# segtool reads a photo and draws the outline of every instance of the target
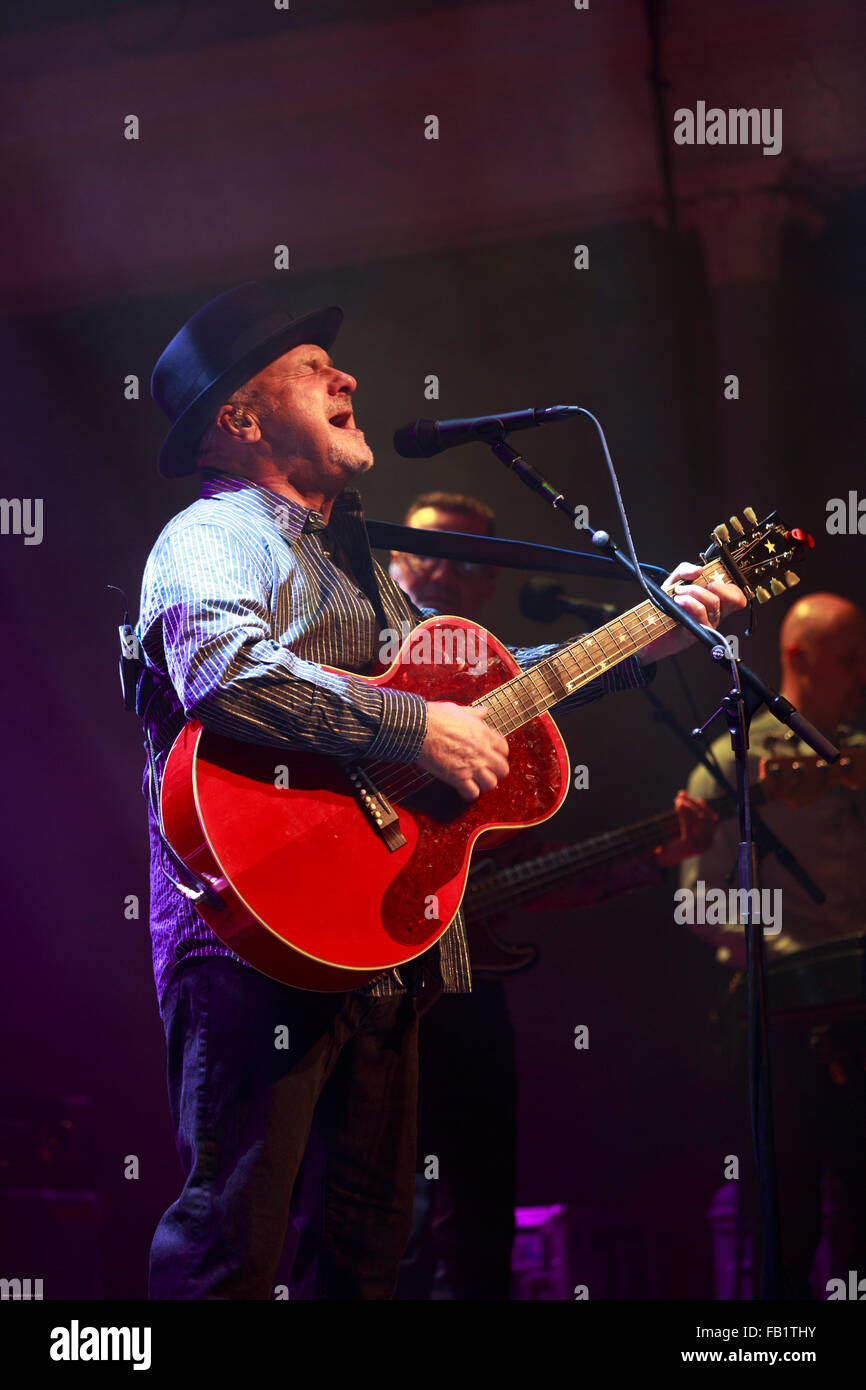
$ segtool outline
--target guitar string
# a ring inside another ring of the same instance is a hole
[[[486,705],[492,712],[491,725],[506,736],[578,688],[621,661],[659,634],[650,631],[641,611],[650,608],[660,621],[664,621],[653,605],[647,603],[623,615],[604,628],[561,649],[525,672],[521,672],[472,703]],[[436,779],[412,765],[383,764],[389,769],[376,784],[389,799],[396,800],[411,794]],[[602,659],[597,662],[585,648],[587,642],[601,648]],[[555,683],[554,689],[545,678],[545,688],[538,683],[549,674]],[[586,656],[590,663],[587,669],[581,664],[580,655]],[[617,624],[623,632],[616,635],[612,630]],[[628,620],[638,626],[629,629]],[[503,705],[510,695],[510,707]],[[673,627],[673,620],[667,618],[666,623]]]
[[[564,698],[608,669],[622,661],[661,634],[659,630],[666,623],[674,626],[673,619],[665,619],[648,603],[623,615],[604,628],[586,636],[552,654],[527,671],[520,672],[471,704],[486,705],[491,711],[490,725],[505,735],[514,731]],[[405,765],[381,764],[389,770],[381,775],[381,781],[372,776],[379,790],[391,800],[397,800],[413,793],[436,778],[417,769],[415,764]],[[658,619],[655,631],[649,628],[641,610],[649,608]],[[595,660],[591,652],[585,650],[586,644],[594,644],[601,649],[601,660]],[[582,666],[581,655],[588,659],[589,667]],[[614,626],[620,626],[623,632],[613,633]]]
[[[528,690],[535,684],[528,679],[543,673],[546,666],[553,672],[553,662],[561,663],[567,658],[576,664],[580,675],[588,674],[589,680],[632,654],[627,651],[618,655],[616,661],[610,661],[600,638],[610,634],[615,654],[619,643],[610,630],[620,623],[633,643],[635,634],[628,632],[627,619],[636,620],[646,637],[648,630],[642,613],[648,612],[652,622],[661,622],[663,631],[673,630],[674,621],[659,612],[651,602],[646,601],[598,630],[576,640],[526,672],[519,672],[486,696],[474,701],[472,705],[500,703],[504,693],[519,682],[526,681]],[[374,761],[364,765],[368,772],[377,767],[386,769],[378,774],[377,789],[391,800],[405,799],[437,779],[417,768],[417,764],[397,765]],[[508,734],[558,702],[548,694],[548,698],[535,708],[512,701],[519,715],[517,722],[507,724],[501,720],[494,725],[504,734]],[[576,650],[594,641],[602,648],[602,663],[591,664],[589,673],[583,673]],[[718,578],[729,580],[728,572],[720,559],[715,559],[702,568],[696,582],[712,583]],[[741,543],[736,554],[741,568],[756,545],[766,543],[767,532]],[[794,554],[792,550],[774,558],[772,567],[777,568]],[[559,699],[571,693],[577,680],[565,681]],[[650,642],[662,633],[655,632],[649,638]],[[635,650],[645,644],[637,642]]]
[[[497,901],[512,902],[526,901],[584,871],[617,858],[624,858],[627,851],[655,848],[666,843],[668,833],[678,828],[679,819],[675,811],[669,811],[622,829],[617,829],[578,844],[565,847],[503,869],[469,883],[464,904],[473,910],[489,913],[496,908]],[[750,788],[753,803],[758,806],[785,798],[782,788],[766,774]],[[710,799],[706,804],[721,817],[733,814],[735,809],[726,795],[721,794]],[[833,769],[829,769],[832,778],[820,790],[832,785]]]
[[[675,621],[662,613],[648,600],[595,631],[580,637],[526,671],[522,671],[471,704],[490,706],[493,712],[492,726],[505,735],[514,731],[605,671],[676,626]],[[364,765],[381,793],[392,801],[401,801],[438,779],[418,769],[416,764],[402,765],[375,761]],[[696,582],[709,583],[730,577],[721,561],[715,560],[703,568]],[[537,681],[547,673],[557,678],[558,689],[541,690]],[[512,710],[504,710],[500,707],[512,689],[518,691],[518,699],[511,699]],[[602,661],[596,661],[586,647],[594,644],[601,649]],[[580,654],[589,658],[590,666],[585,671],[580,661]],[[387,769],[377,776],[371,771],[377,767]],[[566,660],[576,669],[569,672]],[[622,633],[613,632],[616,627],[622,627]],[[555,669],[560,666],[566,677]],[[521,699],[521,688],[527,691]]]
[[[510,733],[578,688],[578,682],[586,684],[603,671],[618,663],[659,634],[649,629],[643,615],[644,610],[654,606],[646,604],[621,616],[606,627],[579,639],[556,652],[526,672],[520,672],[472,704],[488,704],[494,716],[493,726],[504,734]],[[419,773],[414,764],[400,769],[389,763],[390,772],[383,774],[381,789],[385,794],[401,797],[410,794],[433,779],[427,773]],[[527,693],[503,708],[509,692],[525,683]],[[598,661],[585,648],[587,643],[601,648],[602,660]],[[581,655],[589,660],[589,667],[582,666]],[[539,678],[545,679],[545,689],[539,686]],[[613,631],[615,625],[623,629],[619,634]]]
[[[569,847],[564,851],[551,852],[549,863],[542,868],[542,861],[546,856],[497,872],[493,883],[482,880],[470,885],[464,903],[468,907],[489,912],[494,909],[498,900],[513,901],[525,900],[584,871],[624,855],[632,848],[638,853],[664,842],[666,834],[679,826],[675,811],[654,819],[654,825],[626,834],[615,831],[591,841],[585,846]]]
[[[527,901],[583,872],[629,853],[657,847],[668,842],[669,833],[678,829],[679,819],[675,810],[650,817],[629,827],[613,830],[574,845],[564,847],[494,872],[469,883],[465,903],[471,910],[489,914],[500,903]],[[766,773],[750,790],[755,805],[786,798],[782,788]],[[719,815],[733,814],[734,808],[726,795],[720,794],[710,799],[707,805]],[[827,781],[822,790],[832,784]]]
[[[547,691],[540,704],[531,705],[528,699],[512,701],[512,707],[519,715],[515,722],[510,710],[507,721],[496,707],[510,688],[524,682],[530,692],[537,683],[530,679],[544,674],[545,669],[554,672],[554,663],[562,664],[565,658],[574,663],[583,684],[622,660],[675,625],[675,621],[660,613],[650,601],[646,601],[596,631],[577,639],[528,671],[518,673],[473,704],[487,704],[493,706],[499,716],[496,726],[503,734],[508,734],[546,710],[579,687],[575,676],[561,682],[558,692]],[[393,800],[409,796],[436,779],[411,765],[380,764],[384,769],[380,789]],[[699,579],[706,583],[730,578],[721,560],[714,560],[702,569]],[[614,635],[612,630],[616,624],[621,624],[633,645],[632,652],[621,650],[623,637]],[[583,649],[593,643],[601,647],[603,661],[593,664],[591,654]],[[590,671],[583,671],[577,654],[578,649],[591,658]],[[752,542],[744,543],[739,558],[756,544],[765,542],[766,534]],[[789,560],[793,553],[789,551],[773,560],[773,568]],[[639,642],[626,624],[629,619],[638,623]],[[662,629],[649,632],[644,614]],[[613,642],[613,652],[605,650],[602,637]]]

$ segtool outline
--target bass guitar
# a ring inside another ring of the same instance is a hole
[[[679,839],[680,827],[676,810],[670,810],[589,839],[527,858],[508,867],[470,875],[462,904],[467,929],[473,971],[494,976],[521,973],[538,960],[539,948],[532,942],[507,942],[490,924],[490,919],[519,905],[529,903],[567,882],[579,882],[582,875],[635,859]],[[832,766],[814,755],[760,759],[759,780],[751,785],[752,804],[756,808],[779,800],[797,808],[808,805],[836,786],[858,791],[866,785],[866,747],[851,747]],[[706,803],[722,820],[736,814],[737,806],[733,794],[713,797]]]

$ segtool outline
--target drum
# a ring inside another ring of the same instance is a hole
[[[817,1024],[866,1015],[866,934],[825,943],[817,947],[802,949],[768,962],[766,977],[767,1000],[771,1019],[779,1021],[789,1020]],[[740,971],[728,981],[724,1000],[712,1015],[713,1021],[726,1028],[744,1025],[746,1015],[746,979],[744,971]]]
[[[767,968],[767,997],[770,1014],[781,1019],[801,1019],[821,1023],[866,1013],[866,935],[827,942],[820,946],[801,950],[773,961]]]

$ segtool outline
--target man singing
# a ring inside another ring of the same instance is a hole
[[[417,1086],[417,1000],[429,987],[468,993],[472,979],[461,917],[421,958],[346,994],[320,994],[289,988],[257,972],[221,944],[176,885],[159,839],[156,803],[166,752],[189,716],[229,738],[339,757],[367,756],[418,766],[471,802],[508,773],[508,742],[485,722],[485,711],[367,685],[353,678],[374,668],[385,631],[418,624],[420,612],[372,558],[355,481],[373,465],[373,454],[352,412],[356,380],[328,356],[343,317],[335,306],[293,318],[276,286],[249,281],[208,302],[173,338],[155,366],[151,392],[172,422],[158,464],[166,477],[202,472],[201,497],[171,520],[153,546],[143,579],[138,638],[158,685],[144,718],[150,747],[151,926],[156,987],[167,1040],[169,1103],[186,1181],[157,1227],[151,1250],[149,1296],[156,1299],[270,1299],[287,1226],[292,1190],[315,1112],[326,1115],[326,1176],[318,1293],[325,1299],[390,1299],[411,1226],[415,1157]],[[696,586],[697,566],[682,564],[668,578],[684,611],[710,625],[746,602],[733,585]],[[642,666],[688,645],[691,639],[677,630],[623,661],[568,701],[574,705],[645,682]],[[519,654],[529,666],[555,649],[551,645]],[[276,1049],[275,1035],[288,1027],[291,1049]]]

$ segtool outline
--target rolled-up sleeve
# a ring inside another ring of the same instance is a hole
[[[265,546],[259,552],[226,526],[201,522],[169,532],[151,556],[144,577],[139,637],[149,662],[160,670],[163,664],[185,712],[209,728],[232,738],[341,757],[371,755],[397,762],[414,762],[426,737],[426,703],[420,696],[381,689],[351,675],[328,671],[272,637],[271,616],[272,575]]]

